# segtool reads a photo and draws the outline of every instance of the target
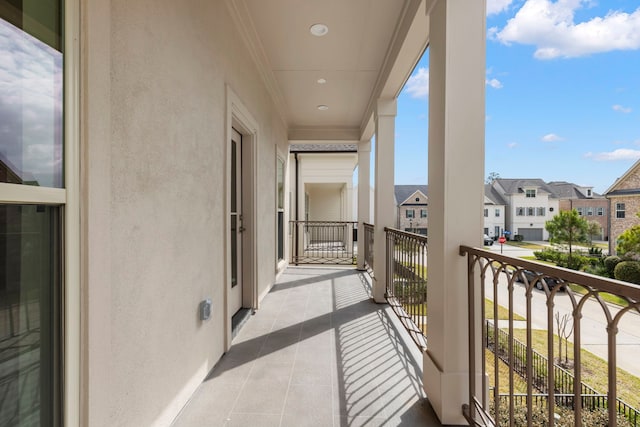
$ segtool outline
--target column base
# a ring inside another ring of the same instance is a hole
[[[386,284],[381,281],[376,279],[375,274],[372,283],[372,295],[374,302],[379,304],[383,304],[387,303],[385,296],[386,290]]]
[[[441,423],[447,425],[468,425],[468,421],[464,417],[462,411],[462,405],[468,402],[468,373],[464,372],[443,372],[436,362],[432,358],[428,351],[423,354],[423,386],[429,400]]]

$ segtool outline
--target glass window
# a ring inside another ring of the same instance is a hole
[[[61,188],[63,184],[63,70],[61,1],[50,0],[38,2],[0,2],[0,101],[0,182]]]
[[[484,211],[484,217],[488,217],[488,208],[485,208]]]
[[[279,156],[277,159],[277,168],[276,172],[277,182],[277,257],[278,261],[284,259],[284,161]]]
[[[625,218],[625,203],[616,203],[616,218]]]
[[[525,215],[524,208],[522,207],[517,207],[516,210],[516,215],[519,216],[523,216]]]
[[[526,189],[525,192],[527,198],[535,198],[536,196],[536,190],[534,189]]]
[[[427,218],[427,210],[425,209],[421,209],[420,212],[420,217],[423,218]]]
[[[596,215],[599,216],[604,216],[604,208],[602,207],[598,207],[596,211]]]
[[[501,213],[499,208],[496,208],[495,211],[495,217],[500,217]]]
[[[0,426],[61,426],[62,374],[62,308],[63,282],[62,207],[33,204],[41,200],[36,196],[23,197],[23,204],[0,205]],[[6,183],[59,188],[64,187],[63,82],[63,0],[15,1],[0,0],[0,187]],[[18,186],[18,200],[27,188]]]
[[[535,216],[535,209],[532,207],[527,207],[527,216]]]
[[[583,208],[581,207],[576,208],[577,211],[579,216],[582,216],[583,214]]]
[[[589,216],[593,216],[593,207],[587,207],[586,210],[586,215]]]
[[[42,426],[57,425],[54,420],[59,419],[57,400],[61,396],[58,364],[60,359],[61,316],[60,309],[61,287],[60,208],[41,205],[0,205],[0,391],[3,397],[0,401],[0,425],[33,425]]]
[[[406,212],[406,218],[414,218],[415,216],[415,211],[412,209],[407,209]]]
[[[537,210],[537,216],[545,216],[546,212],[546,211],[545,207],[538,207]]]

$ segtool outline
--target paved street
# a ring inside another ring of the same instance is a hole
[[[619,331],[617,335],[617,358],[618,366],[636,376],[640,377],[640,364],[636,361],[640,351],[640,316],[635,312],[629,312],[624,315],[619,325]],[[582,311],[583,316],[581,322],[581,334],[582,346],[603,359],[607,360],[607,340],[606,319],[603,308],[591,298],[585,305]],[[532,300],[532,326],[536,329],[547,329],[547,312],[546,297],[543,291],[534,289]],[[523,283],[516,283],[514,290],[514,311],[524,317],[526,313],[526,306],[525,289]],[[565,292],[558,292],[554,299],[555,309],[561,316],[572,311],[572,306],[569,295]],[[506,307],[508,303],[508,293],[506,283],[506,277],[501,277],[498,296],[499,304]],[[608,304],[607,307],[613,316],[620,310],[616,306]],[[487,288],[487,298],[493,299],[492,289]]]

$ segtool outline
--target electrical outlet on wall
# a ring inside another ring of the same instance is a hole
[[[208,298],[202,301],[201,302],[199,307],[200,319],[200,320],[204,321],[209,320],[211,316],[212,304],[212,300]]]

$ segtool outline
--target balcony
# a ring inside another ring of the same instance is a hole
[[[408,337],[401,324],[388,305],[376,304],[371,301],[371,284],[367,274],[348,267],[307,267],[288,267],[263,301],[260,308],[245,324],[230,349],[199,388],[174,424],[175,427],[185,427],[206,425],[315,426],[341,425],[345,426],[372,425],[441,426],[425,397],[422,382],[422,355]]]

